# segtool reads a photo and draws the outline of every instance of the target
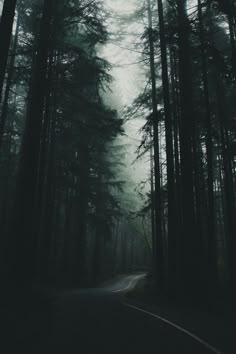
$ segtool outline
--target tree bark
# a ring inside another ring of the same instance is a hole
[[[3,140],[3,136],[7,117],[8,109],[8,102],[10,94],[10,90],[12,85],[12,81],[14,72],[14,67],[16,52],[17,44],[18,44],[19,22],[19,17],[17,21],[16,31],[12,48],[11,58],[9,63],[9,67],[5,92],[4,94],[4,98],[3,102],[1,115],[0,122],[0,155],[1,153],[2,146]]]
[[[15,14],[17,0],[5,0],[3,5],[2,14],[0,22],[0,104],[2,100],[2,94],[5,75],[6,71],[8,56],[11,40],[12,31]]]
[[[166,145],[167,167],[167,182],[168,204],[168,283],[169,293],[173,292],[176,287],[176,239],[178,231],[177,227],[176,218],[175,184],[174,167],[173,141],[172,122],[172,118],[170,102],[170,94],[169,83],[168,70],[167,49],[165,32],[164,19],[163,5],[162,0],[157,0],[159,20],[159,27],[160,43],[161,55],[162,77],[163,96],[164,102],[165,123]]]
[[[149,29],[148,27],[149,35],[150,57],[150,65],[152,88],[152,99],[153,121],[154,143],[154,167],[155,189],[155,204],[156,244],[157,266],[156,272],[157,277],[156,281],[160,291],[164,289],[164,280],[163,257],[163,243],[162,220],[162,213],[161,190],[161,175],[160,168],[159,135],[158,121],[159,116],[157,106],[156,74],[155,69],[155,63],[154,42],[153,38],[152,17],[150,0],[148,0],[148,11]]]
[[[189,292],[193,294],[198,286],[196,285],[195,277],[198,272],[198,256],[195,251],[196,239],[195,217],[194,196],[193,171],[193,144],[193,134],[194,114],[192,88],[192,72],[189,39],[190,27],[187,14],[186,5],[186,0],[177,0],[178,24],[179,59],[179,68],[181,119],[180,148],[181,158],[181,177],[183,189],[182,192],[183,219],[182,240],[181,244],[182,248],[182,272],[182,289],[185,293]]]
[[[212,123],[210,105],[209,90],[207,69],[207,65],[205,45],[205,38],[203,25],[202,10],[202,5],[201,0],[198,0],[198,8],[199,30],[199,35],[201,51],[202,79],[205,103],[206,137],[207,168],[207,180],[208,202],[208,244],[207,248],[208,270],[208,284],[214,289],[216,285],[217,281],[217,262],[216,239],[215,207],[214,194],[214,186],[213,163],[213,150],[212,127]]]
[[[40,27],[39,37],[31,90],[29,98],[29,102],[27,112],[26,123],[22,146],[18,180],[17,185],[15,208],[13,216],[13,229],[11,233],[11,237],[15,246],[10,267],[12,271],[12,277],[15,277],[17,284],[28,285],[32,282],[33,274],[34,255],[33,248],[34,242],[33,237],[35,226],[33,222],[35,219],[36,194],[38,183],[38,173],[41,135],[45,96],[45,89],[47,81],[48,53],[51,37],[51,26],[53,7],[53,0],[45,0],[44,3]]]
[[[236,228],[235,219],[236,212],[235,201],[235,197],[233,191],[233,181],[232,170],[231,157],[228,139],[228,134],[227,127],[225,127],[224,120],[226,115],[224,99],[224,92],[222,88],[222,84],[219,76],[217,79],[217,90],[218,108],[220,131],[221,142],[222,148],[222,155],[224,178],[225,204],[225,226],[226,236],[227,252],[229,268],[230,286],[232,291],[236,292],[236,262],[235,255],[236,247],[235,232]]]
[[[154,186],[154,167],[153,152],[153,148],[151,145],[150,150],[150,180],[151,190],[150,188],[151,196],[151,218],[152,238],[152,268],[154,279],[156,276],[156,274],[155,273],[157,269],[157,265],[156,244],[156,234],[155,215],[155,205]],[[152,145],[152,141],[150,142]],[[152,135],[151,138],[152,139]]]

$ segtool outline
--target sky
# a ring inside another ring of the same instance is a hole
[[[113,63],[113,69],[112,74],[114,78],[114,91],[119,92],[122,105],[130,104],[139,92],[140,84],[138,79],[140,75],[140,67],[132,63],[137,62],[138,54],[133,52],[130,45],[133,39],[132,36],[127,34],[125,41],[120,42],[118,41],[110,41],[103,50],[103,54],[112,65]],[[108,18],[109,30],[113,32],[119,32],[119,24],[118,20],[114,20],[115,16],[123,15],[134,12],[137,5],[138,0],[104,0],[106,9],[111,11],[111,15],[110,22]]]
[[[109,7],[118,13],[125,13],[134,11],[135,8],[137,4],[137,0],[105,0],[106,6]]]
[[[146,81],[143,75],[143,70],[137,62],[140,60],[140,55],[132,50],[134,38],[130,31],[134,32],[134,28],[127,25],[124,31],[128,33],[124,41],[109,42],[102,50],[102,55],[114,66],[111,73],[113,77],[112,94],[107,97],[108,104],[114,105],[121,113],[123,108],[127,105],[131,105],[133,101],[137,96],[142,91]],[[127,154],[125,163],[127,167],[125,172],[133,183],[136,185],[148,178],[150,163],[147,156],[141,161],[133,163],[136,158],[136,150],[140,143],[142,138],[139,132],[141,126],[145,123],[144,119],[135,119],[125,124],[125,128],[126,136],[121,139],[123,143],[128,145],[127,150]],[[108,30],[114,32],[114,33],[119,31],[119,22],[115,19],[117,15],[132,14],[135,10],[140,0],[104,0],[106,9],[111,11],[111,19],[107,22],[110,23]],[[135,28],[136,33],[140,32],[140,28]]]

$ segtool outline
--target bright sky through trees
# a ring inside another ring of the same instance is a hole
[[[105,0],[106,5],[116,11],[122,13],[122,12],[125,13],[130,12],[134,10],[136,5],[137,5],[137,1],[135,0],[118,0],[120,1],[114,0]]]
[[[132,50],[132,46],[129,45],[133,40],[133,36],[128,34],[129,30],[127,24],[127,33],[125,41],[115,41],[111,40],[104,50],[104,55],[113,65],[113,70],[112,74],[114,77],[114,91],[119,92],[119,96],[122,104],[130,104],[134,98],[139,92],[138,81],[140,77],[140,70],[139,66],[135,65],[129,65],[137,61],[137,54]],[[120,1],[110,0],[104,0],[108,11],[111,10],[110,27],[110,31],[114,32],[119,33],[118,29],[120,26],[118,19],[113,20],[114,16],[127,14],[132,13],[137,5],[137,0],[132,0],[128,2],[124,0]]]
[[[139,63],[141,55],[134,50],[134,42],[139,40],[139,33],[141,34],[143,30],[143,26],[138,24],[131,25],[128,20],[124,30],[126,34],[122,40],[111,39],[103,50],[103,56],[113,65],[112,74],[113,77],[112,94],[111,98],[118,107],[122,111],[125,106],[129,106],[141,91],[145,81],[141,65]],[[136,157],[136,153],[135,152],[141,141],[141,137],[139,130],[145,121],[142,119],[135,119],[125,124],[126,137],[122,139],[124,144],[128,144],[128,150],[127,159],[125,162],[129,168],[126,172],[130,177],[137,184],[146,179],[149,172],[149,162],[144,161],[140,161],[131,166]],[[106,9],[110,12],[109,30],[113,33],[119,34],[120,27],[119,18],[125,15],[132,14],[138,6],[138,0],[121,1],[111,0],[105,0]]]

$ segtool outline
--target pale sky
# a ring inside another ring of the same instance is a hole
[[[127,28],[125,28],[127,35],[123,41],[110,41],[102,50],[102,55],[114,66],[111,73],[114,79],[112,86],[112,94],[108,96],[107,103],[111,105],[115,102],[121,110],[126,105],[131,105],[133,101],[137,96],[142,91],[146,81],[144,77],[142,68],[138,63],[141,55],[132,50],[134,49],[133,43],[138,34],[142,32],[143,28],[140,29],[135,23],[132,27],[127,22]],[[144,160],[137,163],[132,164],[136,157],[135,151],[140,144],[142,138],[138,131],[145,122],[145,119],[135,119],[125,124],[125,131],[128,136],[120,138],[123,144],[128,144],[127,151],[126,161],[124,161],[127,167],[124,171],[129,180],[132,180],[135,184],[139,184],[141,180],[146,180],[149,173],[149,168],[150,164],[145,156]],[[132,14],[141,0],[104,0],[107,10],[111,10],[111,19],[108,31],[115,32],[113,33],[119,32],[120,26],[114,15]],[[135,37],[129,34],[131,32],[135,33]]]
[[[107,4],[105,5],[111,8],[118,13],[131,12],[134,10],[137,4],[137,0],[105,0],[103,1]]]
[[[140,84],[139,80],[140,74],[140,69],[138,65],[132,64],[138,61],[139,56],[134,52],[132,50],[132,36],[127,35],[124,41],[110,41],[103,50],[103,54],[108,61],[113,65],[113,69],[112,74],[114,78],[113,90],[119,92],[121,103],[124,105],[130,104],[139,92]],[[111,9],[111,21],[107,20],[110,22],[109,31],[115,32],[119,33],[119,24],[118,20],[114,20],[114,15],[122,15],[134,12],[137,4],[140,0],[104,0],[105,6],[108,10]],[[127,25],[127,33],[130,30]]]

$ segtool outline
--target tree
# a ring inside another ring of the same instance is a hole
[[[157,278],[157,283],[160,289],[162,289],[164,285],[163,270],[163,247],[162,243],[163,241],[161,217],[162,204],[161,197],[161,177],[160,172],[159,149],[159,131],[158,126],[159,116],[157,106],[156,76],[155,71],[155,60],[152,21],[151,5],[149,0],[148,1],[148,36],[149,40],[150,62],[150,66],[152,89],[151,93],[152,101],[152,116],[154,140],[154,167],[155,189],[155,209],[156,241],[156,245],[157,269],[155,270],[155,274]]]
[[[176,233],[178,233],[176,226],[177,226],[176,217],[176,209],[174,165],[173,146],[172,120],[170,98],[169,80],[168,73],[167,48],[166,40],[166,36],[164,22],[164,18],[163,5],[162,0],[158,0],[157,3],[158,7],[159,23],[160,46],[161,52],[162,80],[163,96],[164,106],[165,124],[166,144],[167,166],[167,180],[168,202],[168,271],[168,286],[171,290],[175,289],[176,275]]]
[[[0,23],[0,54],[1,52],[0,61],[0,103],[2,100],[2,93],[7,64],[8,56],[11,40],[12,31],[15,14],[17,0],[5,0],[3,6],[1,18]]]

